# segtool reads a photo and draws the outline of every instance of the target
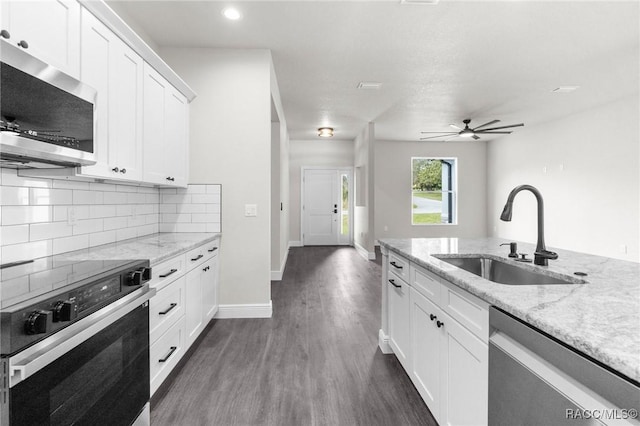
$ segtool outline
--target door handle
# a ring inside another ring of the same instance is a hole
[[[335,210],[334,208],[333,213],[337,213],[338,212],[336,208]]]

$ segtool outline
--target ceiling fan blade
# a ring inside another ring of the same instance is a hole
[[[459,134],[456,132],[445,132],[439,131],[441,132],[433,131],[422,131],[421,133],[425,134],[426,133],[431,133],[448,134]]]
[[[510,134],[513,132],[511,131],[479,131],[475,133],[482,134]]]
[[[488,122],[482,125],[476,127],[471,130],[473,130],[475,131],[483,127],[487,126],[500,122],[500,120],[494,120],[489,122]]]
[[[472,138],[475,140],[481,139],[480,137],[474,134],[473,136],[472,134]]]
[[[421,138],[419,139],[422,140],[430,139],[445,138],[452,137],[457,135],[457,133],[453,133],[455,134],[447,134],[435,136],[433,136]]]
[[[461,131],[464,130],[464,129],[454,124],[450,124],[449,126],[456,129]]]
[[[523,122],[519,124],[516,124],[512,125],[502,126],[484,129],[480,130],[480,132],[485,131],[489,131],[503,129],[517,127],[524,126]]]

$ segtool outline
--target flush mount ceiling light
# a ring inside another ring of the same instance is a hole
[[[319,137],[328,138],[333,137],[334,133],[334,129],[330,127],[321,127],[323,128],[318,128],[318,135]]]
[[[553,90],[552,89],[552,93],[570,93],[578,89],[580,87],[578,86],[561,86],[557,88]]]
[[[239,10],[229,7],[231,8],[226,8],[222,10],[222,15],[226,18],[230,20],[237,20],[241,19],[242,16]]]

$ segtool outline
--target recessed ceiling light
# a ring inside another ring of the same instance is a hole
[[[334,129],[330,127],[324,127],[318,129],[318,135],[319,137],[328,138],[333,137],[334,133]]]
[[[553,90],[552,89],[552,93],[569,93],[574,91],[578,89],[581,86],[561,86],[557,88]]]
[[[360,82],[357,86],[358,89],[378,89],[380,88],[382,84],[378,82]]]
[[[223,9],[222,13],[224,17],[230,20],[237,20],[241,19],[242,15],[241,15],[240,11],[234,8],[226,8],[224,9]]]

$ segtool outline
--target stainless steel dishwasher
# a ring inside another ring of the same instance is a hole
[[[489,399],[488,424],[492,426],[501,425],[614,425],[638,425],[638,411],[640,407],[640,387],[638,383],[622,376],[529,325],[497,308],[490,307],[491,335],[489,345]]]

